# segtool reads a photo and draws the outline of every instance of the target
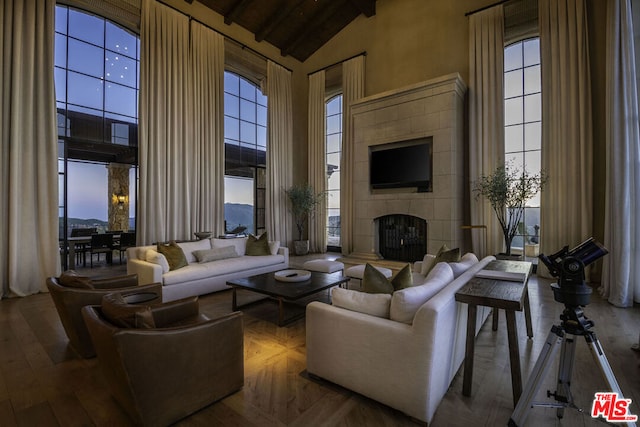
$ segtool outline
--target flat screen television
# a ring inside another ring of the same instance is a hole
[[[370,183],[372,189],[383,189],[417,187],[419,192],[432,192],[432,138],[426,138],[422,139],[369,147]]]

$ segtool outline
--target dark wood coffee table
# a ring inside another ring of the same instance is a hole
[[[233,288],[232,303],[232,308],[234,311],[254,303],[255,301],[248,304],[238,305],[237,300],[237,290],[242,289],[265,295],[278,301],[279,310],[278,317],[278,326],[282,326],[304,317],[304,312],[285,319],[284,314],[284,307],[285,303],[294,303],[304,298],[336,286],[338,286],[349,281],[348,277],[343,276],[341,272],[332,273],[312,272],[309,280],[298,282],[285,282],[276,280],[273,272],[244,278],[227,281],[227,285]]]

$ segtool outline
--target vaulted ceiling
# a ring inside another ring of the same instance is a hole
[[[256,41],[266,41],[280,49],[282,56],[291,56],[302,62],[362,13],[368,18],[375,15],[375,0],[197,0],[201,3],[224,17],[225,23],[229,24],[236,23],[254,34]],[[184,0],[190,3],[194,0]]]

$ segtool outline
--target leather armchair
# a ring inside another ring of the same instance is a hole
[[[90,280],[94,289],[87,289],[63,286],[55,276],[47,278],[46,283],[57,310],[70,344],[74,351],[84,358],[95,357],[95,352],[87,329],[81,314],[81,307],[88,305],[99,304],[105,294],[117,291],[125,293],[135,293],[146,291],[161,294],[162,290],[162,285],[158,283],[149,285],[139,286],[136,274]]]
[[[236,312],[212,320],[199,313],[197,296],[167,303],[149,306],[152,312],[155,328],[125,328],[117,326],[108,320],[99,306],[84,307],[82,311],[97,352],[99,365],[114,397],[137,424],[148,426],[163,426],[171,424],[242,388],[244,383],[243,332],[242,313]]]

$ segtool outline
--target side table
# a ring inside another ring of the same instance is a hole
[[[488,278],[474,277],[456,293],[455,300],[468,304],[466,347],[464,366],[463,389],[463,395],[471,396],[475,342],[477,305],[492,307],[495,312],[500,309],[505,309],[507,328],[514,408],[522,392],[522,382],[518,341],[515,312],[525,310],[525,318],[527,318],[527,336],[532,337],[532,333],[528,292],[528,279],[533,265],[529,262],[494,260],[484,268],[493,272],[520,273],[520,280],[502,280],[498,278]]]

